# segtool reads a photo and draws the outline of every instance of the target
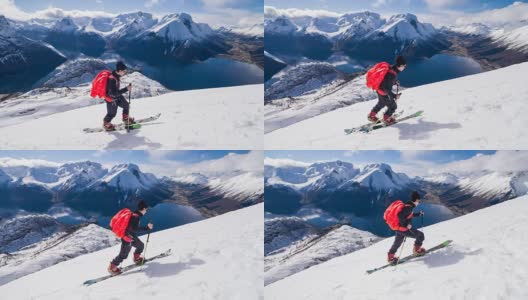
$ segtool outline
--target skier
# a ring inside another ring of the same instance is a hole
[[[418,192],[414,191],[411,195],[411,200],[405,203],[400,200],[395,201],[389,206],[385,212],[384,217],[391,229],[395,231],[395,239],[393,244],[388,253],[388,262],[394,264],[398,262],[399,258],[394,255],[403,242],[405,237],[415,238],[413,250],[413,255],[418,256],[424,255],[426,250],[421,246],[425,238],[424,233],[416,229],[412,229],[411,221],[413,217],[421,216],[425,215],[423,211],[413,213],[413,209],[420,203],[421,198]]]
[[[124,230],[124,234],[121,239],[121,247],[119,255],[112,260],[108,268],[108,272],[112,275],[116,275],[121,273],[121,269],[118,267],[121,262],[127,258],[133,246],[135,249],[133,259],[134,263],[139,264],[143,264],[144,258],[140,255],[144,248],[143,242],[139,239],[137,234],[143,231],[152,230],[153,226],[153,223],[148,223],[146,227],[140,227],[140,219],[148,211],[148,205],[142,200],[138,203],[137,210],[132,213],[129,209],[124,209],[117,213],[111,221],[112,231],[120,230],[116,227],[126,228]]]
[[[107,79],[106,88],[106,94],[109,98],[106,98],[107,112],[106,116],[104,118],[103,128],[107,131],[111,131],[115,130],[115,126],[111,123],[112,119],[117,115],[118,106],[123,108],[122,119],[124,123],[129,124],[134,124],[134,118],[129,116],[129,104],[125,98],[122,94],[127,92],[131,92],[132,88],[131,82],[126,88],[120,89],[120,83],[121,77],[125,75],[127,71],[127,66],[121,61],[116,62],[116,68]]]
[[[391,66],[386,72],[383,79],[376,90],[378,97],[378,103],[373,108],[368,116],[368,120],[372,122],[376,123],[380,120],[376,116],[379,111],[385,107],[387,107],[387,109],[383,116],[383,122],[387,125],[395,124],[395,120],[392,116],[397,108],[396,100],[400,97],[401,93],[395,94],[392,90],[393,85],[399,85],[397,78],[397,74],[405,69],[406,65],[406,62],[403,56],[397,56],[395,64]],[[376,72],[377,67],[386,64],[388,68],[389,63],[379,63],[372,70]],[[369,75],[367,74],[367,79]]]

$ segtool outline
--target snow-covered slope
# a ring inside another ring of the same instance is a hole
[[[267,133],[322,114],[356,103],[372,99],[376,97],[375,92],[369,89],[365,88],[365,76],[363,75],[350,79],[345,79],[341,78],[333,81],[325,85],[318,86],[316,90],[298,97],[290,98],[276,99],[265,105],[264,109],[265,127],[265,132]]]
[[[524,76],[528,71],[528,62],[492,71],[436,83],[405,90],[400,100],[398,100],[399,110],[403,109],[408,114],[421,110],[425,111],[422,117],[406,121],[402,123],[366,134],[345,135],[343,129],[367,124],[366,117],[377,100],[367,101],[311,118],[266,134],[265,139],[265,149],[393,149],[405,150],[410,149],[524,149],[528,148],[528,134],[525,129],[528,125],[528,119],[524,117],[523,112],[526,106],[525,96],[528,92],[528,87],[525,83]]]
[[[206,220],[151,234],[146,257],[172,249],[172,255],[145,265],[142,270],[136,270],[88,287],[81,285],[86,280],[106,275],[106,269],[110,260],[118,254],[120,245],[86,255],[81,256],[11,282],[0,287],[0,293],[7,294],[14,299],[72,299],[76,298],[93,299],[172,299],[176,295],[183,299],[263,299],[263,252],[262,248],[263,232],[263,205],[259,204]],[[132,259],[128,259],[124,264],[129,265]]]
[[[57,223],[53,218],[42,215],[28,215],[10,220],[3,226],[18,235],[18,242],[31,240],[32,242],[23,247],[5,254],[0,254],[0,285],[4,284],[61,262],[89,253],[118,244],[119,241],[111,231],[94,224],[91,224],[77,228],[69,228],[63,225],[58,225],[61,229],[51,230],[50,226],[42,227],[50,231],[50,236],[38,236],[38,229],[33,228],[29,231],[20,226],[12,223],[23,219],[26,223],[31,222],[33,226],[42,226],[42,219],[49,219]],[[25,237],[20,235],[25,233]],[[2,248],[2,252],[7,251]],[[3,233],[2,237],[7,236]]]
[[[83,128],[100,127],[106,111],[106,105],[99,105],[76,109],[65,112],[52,114],[41,118],[10,126],[0,128],[0,147],[6,149],[145,149],[262,149],[262,134],[263,130],[262,115],[262,106],[263,89],[262,84],[232,87],[175,92],[151,98],[132,99],[131,115],[140,118],[162,113],[160,120],[127,134],[126,131],[86,134],[82,132]],[[120,122],[119,114],[114,122]],[[28,132],[32,133],[29,137]]]
[[[358,250],[369,246],[378,240],[378,237],[368,232],[356,229],[347,225],[343,225],[318,235],[313,235],[305,239],[300,242],[281,249],[265,257],[265,285],[267,285],[326,261]]]
[[[251,172],[247,172],[227,178],[218,178],[209,180],[208,186],[210,187],[215,191],[222,193],[229,197],[237,199],[241,199],[241,201],[247,200],[247,198],[251,198],[258,197],[264,194],[264,185],[262,176],[263,175]]]
[[[526,243],[528,234],[525,229],[528,224],[528,196],[524,196],[454,219],[423,228],[426,238],[424,246],[430,247],[448,239],[454,240],[453,244],[447,248],[395,268],[391,268],[368,275],[364,271],[385,264],[387,250],[393,242],[393,238],[389,238],[374,245],[316,266],[267,286],[265,293],[266,299],[419,299],[432,298],[438,299],[524,299],[528,297],[528,292],[525,287],[525,280],[528,276],[528,259],[525,254]],[[411,247],[407,242],[402,255],[409,255]]]
[[[524,23],[527,25],[520,26],[512,29],[502,29],[496,30],[490,33],[490,37],[497,43],[510,49],[517,50],[524,53],[528,53],[528,24]]]
[[[92,69],[90,65],[98,60],[88,59],[89,63],[83,59],[76,61],[69,61],[59,67],[43,79],[43,83],[37,83],[39,87],[25,93],[0,102],[0,127],[17,124],[47,116],[79,108],[103,103],[105,100],[90,97],[91,85],[91,81],[101,69]],[[162,85],[138,72],[134,72],[127,75],[123,81],[125,83],[132,83],[133,87],[132,96],[133,99],[152,97],[168,93],[170,91]],[[73,71],[76,69],[62,68],[66,65],[71,66],[84,65],[81,70]]]

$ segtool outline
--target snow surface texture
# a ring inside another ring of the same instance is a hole
[[[528,149],[528,119],[524,116],[528,87],[525,83],[524,76],[528,71],[528,63],[522,63],[493,71],[431,84],[405,90],[400,100],[398,100],[399,110],[404,109],[406,115],[421,110],[425,111],[422,117],[413,119],[367,134],[344,135],[344,129],[359,126],[367,123],[366,117],[377,100],[367,101],[321,115],[266,134],[265,139],[265,147],[270,150],[281,149],[297,150],[310,149],[391,149],[396,148],[400,150],[449,149]]]
[[[326,261],[336,257],[344,255],[363,248],[369,246],[380,238],[368,232],[356,229],[346,225],[344,225],[321,236],[306,238],[299,243],[295,243],[284,248],[265,257],[265,285],[267,285]]]
[[[393,242],[393,238],[388,238],[374,245],[316,266],[267,286],[265,292],[265,299],[424,299],[433,297],[437,299],[527,299],[526,278],[528,278],[528,258],[525,253],[528,236],[526,229],[528,225],[528,196],[523,196],[464,216],[423,228],[426,238],[424,247],[431,247],[449,239],[454,240],[453,244],[447,248],[394,268],[390,268],[368,275],[365,271],[385,264],[387,250]],[[404,244],[403,257],[411,253],[411,242]]]
[[[86,280],[107,275],[106,269],[110,260],[118,254],[120,245],[79,257],[18,279],[0,287],[0,293],[16,299],[175,299],[211,299],[242,300],[263,298],[263,250],[262,246],[263,234],[263,203],[206,220],[151,234],[146,257],[156,255],[171,248],[173,255],[146,264],[143,268],[135,270],[88,287],[81,285]],[[123,265],[132,264],[131,254]]]
[[[32,273],[36,272],[63,261],[71,259],[81,255],[89,253],[118,244],[120,240],[115,237],[114,233],[95,224],[91,224],[71,232],[59,231],[50,236],[36,240],[30,245],[8,255],[0,254],[0,285],[2,285]],[[23,217],[34,219],[36,216],[27,216]],[[35,235],[32,233],[28,233],[26,237]]]
[[[162,113],[161,118],[156,122],[145,125],[140,130],[134,130],[129,133],[124,131],[83,134],[83,128],[102,127],[102,120],[106,113],[106,105],[97,105],[58,113],[19,124],[0,128],[0,149],[61,149],[65,150],[72,149],[209,149],[262,149],[262,134],[263,130],[262,113],[263,85],[248,85],[244,86],[176,92],[150,98],[132,99],[131,115],[140,118]],[[113,121],[120,122],[121,108]]]

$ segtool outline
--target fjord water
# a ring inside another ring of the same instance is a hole
[[[141,70],[143,74],[159,82],[166,87],[173,90],[182,90],[211,88],[263,83],[264,79],[264,71],[255,65],[223,58],[210,58],[202,62],[184,64],[172,64],[161,66],[156,66],[144,65]]]

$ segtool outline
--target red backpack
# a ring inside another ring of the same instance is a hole
[[[384,219],[388,225],[392,230],[399,230],[401,226],[399,220],[398,215],[402,210],[405,206],[404,202],[400,200],[397,200],[392,203],[389,206],[385,211],[384,214]]]
[[[91,97],[96,97],[104,99],[108,102],[112,102],[112,98],[110,97],[106,94],[106,90],[108,78],[111,78],[116,79],[112,74],[112,72],[108,70],[104,70],[97,74],[97,75],[92,82]]]
[[[395,74],[397,73],[391,69],[391,65],[386,62],[380,62],[375,65],[367,71],[366,78],[366,86],[376,91],[382,95],[385,95],[385,93],[379,89],[380,85],[388,72]]]
[[[125,236],[125,231],[128,226],[130,219],[133,214],[133,213],[130,209],[126,208],[125,208],[121,210],[111,219],[110,224],[110,226],[112,230],[116,235],[117,237],[122,238]]]

